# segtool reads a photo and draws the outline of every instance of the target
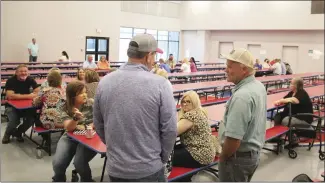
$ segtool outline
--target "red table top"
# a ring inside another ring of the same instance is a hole
[[[47,75],[49,71],[47,70],[31,70],[27,72],[31,75],[36,75],[43,74]],[[61,74],[76,74],[77,70],[60,70]],[[15,71],[1,71],[1,75],[4,76],[2,75],[10,76],[15,74]],[[104,69],[102,70],[95,70],[99,73],[106,73],[110,71],[111,70]]]
[[[277,137],[280,135],[281,135],[287,132],[288,130],[289,132],[289,128],[286,126],[275,126],[272,128],[270,128],[266,130],[268,132],[265,135],[265,141],[271,140],[272,138]]]
[[[27,99],[25,100],[8,100],[7,103],[13,107],[20,110],[25,109],[33,108],[32,103],[32,99]]]
[[[172,85],[174,93],[175,92],[180,92],[184,91],[201,89],[214,88],[218,86],[222,87],[223,86],[234,86],[234,84],[225,80],[223,80],[221,81],[202,82],[196,83],[178,84]],[[309,73],[299,74],[287,75],[273,76],[259,77],[255,78],[261,82],[284,80],[291,79],[296,77],[300,77],[304,78],[305,77],[309,77],[321,75],[325,75],[324,74],[323,72],[317,72],[313,73]],[[212,72],[216,72],[214,71],[209,71]]]
[[[57,61],[53,62],[1,62],[1,65],[17,65],[21,64],[30,65],[48,64],[70,64],[72,63],[77,64],[81,64],[85,61],[78,61],[62,62]]]
[[[220,121],[223,120],[225,109],[225,103],[221,104],[204,107],[208,112],[208,115],[209,119],[216,121]],[[272,94],[267,96],[267,110],[272,110],[277,108],[277,106],[274,106],[274,102],[277,100],[281,99],[289,92],[279,92],[281,93]],[[324,85],[320,85],[322,86],[318,86],[306,88],[305,89],[311,98],[324,95]]]
[[[31,65],[27,67],[30,68],[50,68],[54,67],[59,68],[78,68],[82,66],[80,65],[75,65],[77,64],[72,65],[54,64],[40,64],[36,65]],[[10,69],[14,69],[19,65],[3,65],[2,64],[1,69],[5,69],[10,68]]]
[[[101,141],[100,137],[96,133],[93,138],[89,139],[86,138],[85,135],[74,135],[73,132],[68,132],[67,135],[73,139],[86,146],[96,152],[101,154],[105,154],[106,152],[106,145]]]

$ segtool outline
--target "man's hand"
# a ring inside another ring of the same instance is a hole
[[[222,150],[219,161],[221,162],[225,161],[231,156],[235,153],[240,146],[241,142],[241,140],[229,137],[226,137],[223,144]]]

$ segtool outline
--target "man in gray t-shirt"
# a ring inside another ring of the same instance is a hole
[[[254,74],[254,59],[250,52],[244,49],[237,49],[232,51],[229,55],[224,56],[227,60],[227,66],[226,70],[227,76],[227,81],[232,82],[236,85],[232,91],[232,96],[226,104],[226,108],[223,121],[220,125],[219,132],[223,150],[220,156],[219,169],[219,177],[221,182],[236,182],[234,181],[246,182],[250,181],[259,163],[260,152],[264,144],[266,127],[266,102],[267,96],[265,87],[262,83],[255,79]]]
[[[163,77],[150,72],[155,61],[155,57],[157,49],[157,42],[152,35],[146,34],[134,36],[129,44],[127,54],[130,60],[118,70],[105,76],[99,83],[95,97],[94,110],[94,123],[97,134],[107,146],[107,170],[111,181],[134,182],[148,182],[166,181],[164,173],[164,165],[168,160],[173,148],[177,134],[177,126],[176,107],[170,82]]]

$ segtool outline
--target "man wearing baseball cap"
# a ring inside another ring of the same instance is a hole
[[[222,152],[220,156],[219,169],[219,177],[221,182],[233,182],[237,181],[242,182],[249,182],[251,179],[259,163],[260,152],[264,144],[266,126],[265,128],[266,118],[266,104],[267,96],[265,87],[262,83],[255,79],[254,74],[254,58],[248,50],[244,49],[235,49],[227,55],[221,55],[228,60],[227,61],[226,73],[228,82],[232,82],[236,85],[232,91],[232,96],[226,104],[226,108],[223,121],[220,125],[219,134],[222,145]]]
[[[164,173],[164,164],[167,163],[169,156],[172,151],[177,135],[177,128],[176,107],[170,82],[163,77],[150,72],[155,61],[155,57],[157,50],[157,42],[152,35],[146,34],[143,34],[134,36],[129,44],[127,54],[129,58],[128,62],[116,71],[105,76],[99,83],[95,97],[94,110],[94,124],[97,133],[101,139],[107,146],[107,170],[111,181],[116,182],[149,182],[166,181]]]

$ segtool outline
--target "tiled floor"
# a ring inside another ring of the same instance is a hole
[[[36,146],[27,140],[23,143],[19,143],[14,140],[9,144],[3,145],[1,143],[1,181],[50,181],[53,174],[51,162],[51,157],[46,155],[41,159],[36,159],[34,150]],[[263,152],[261,158],[261,162],[252,180],[253,181],[290,181],[297,175],[301,173],[305,173],[313,179],[321,179],[320,173],[324,171],[324,161],[320,161],[318,158],[318,147],[314,147],[310,152],[305,149],[307,148],[297,148],[298,155],[297,159],[290,159],[287,154],[286,150],[278,156],[270,152]],[[90,163],[95,181],[99,181],[103,163],[103,158],[102,160],[98,154]],[[195,177],[195,181],[204,180],[212,181],[215,179],[209,179],[203,172],[202,174]],[[67,171],[68,180],[71,180],[71,171],[74,167],[71,164]],[[1,124],[1,138],[4,132],[6,124]],[[106,176],[104,180],[107,180]]]

